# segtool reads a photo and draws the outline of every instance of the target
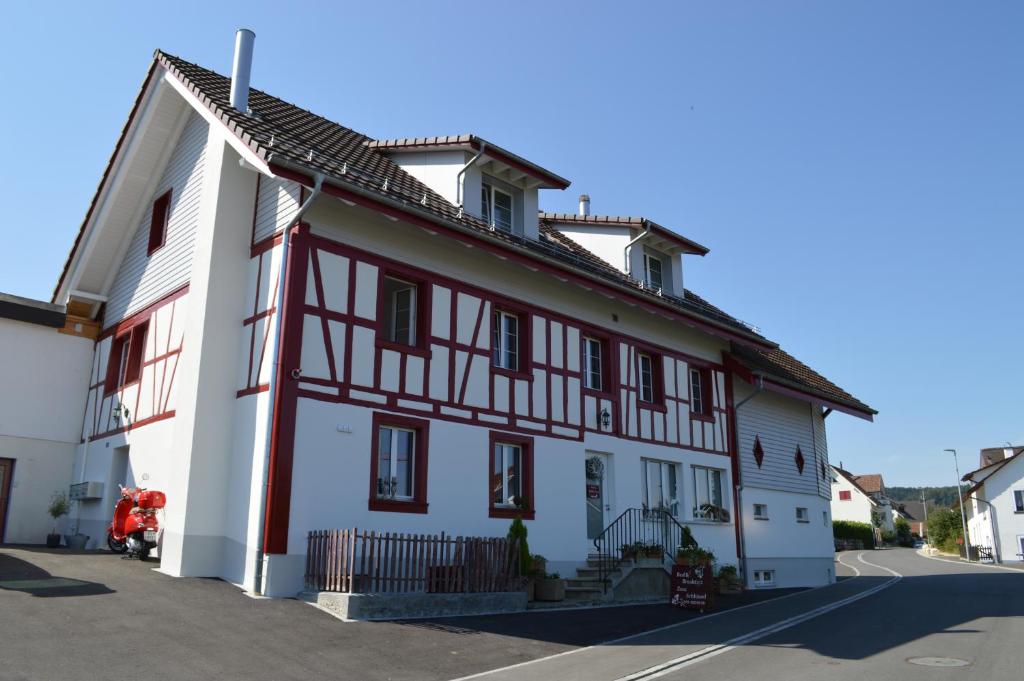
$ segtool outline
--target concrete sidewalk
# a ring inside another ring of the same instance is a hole
[[[851,554],[846,554],[847,566],[860,573],[858,577],[844,580],[830,586],[796,593],[777,599],[717,613],[596,646],[576,650],[511,667],[460,678],[493,681],[546,681],[553,678],[562,681],[614,681],[647,669],[689,656],[698,656],[755,632],[779,626],[818,609],[836,605],[885,587],[896,578],[884,569],[851,559]]]

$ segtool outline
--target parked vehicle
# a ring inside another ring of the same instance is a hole
[[[125,553],[143,560],[147,559],[151,549],[156,547],[159,527],[156,512],[165,506],[166,496],[162,492],[140,488],[126,488],[120,485],[121,497],[115,507],[113,518],[108,528],[107,541],[109,548],[116,553]]]

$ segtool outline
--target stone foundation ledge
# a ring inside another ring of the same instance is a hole
[[[390,593],[354,594],[331,592],[315,592],[303,591],[297,597],[346,620],[383,620],[510,613],[526,611],[527,607],[527,592],[461,593]]]

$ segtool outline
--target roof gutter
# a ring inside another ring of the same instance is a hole
[[[443,217],[432,212],[350,183],[329,184],[325,175],[324,192],[330,194],[332,189],[356,195],[373,203],[384,204],[387,208],[427,222],[445,227],[474,239],[512,251],[524,258],[534,261],[540,261],[538,254],[509,242]],[[771,350],[779,346],[774,342],[742,331],[705,317],[692,317],[672,307],[670,303],[656,296],[644,296],[645,301],[657,306],[665,312],[706,326],[725,335],[728,339],[739,339],[755,347]],[[271,166],[274,173],[284,178],[309,185],[312,177],[318,173],[284,158],[275,158]],[[591,274],[561,263],[562,268],[573,272],[590,281],[597,281],[616,291],[635,297],[637,293],[636,289],[606,279],[598,279]]]

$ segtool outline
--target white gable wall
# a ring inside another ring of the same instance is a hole
[[[831,484],[832,498],[831,504],[833,519],[859,522],[872,524],[872,510],[876,507],[870,498],[841,474],[836,474],[836,480]],[[850,500],[840,500],[840,492],[850,492]]]
[[[995,549],[995,538],[998,537],[999,556],[1003,562],[1015,562],[1024,561],[1024,513],[1016,511],[1014,491],[1024,489],[1024,455],[1018,454],[1012,460],[986,479],[983,486],[965,504],[970,512],[968,519],[968,531],[971,544]]]
[[[108,301],[103,323],[104,327],[112,325],[187,283],[190,277],[205,159],[208,125],[197,113],[191,112],[153,194],[144,198],[142,217],[132,237],[108,296]],[[169,189],[173,190],[165,245],[151,256],[147,254],[153,201]]]

